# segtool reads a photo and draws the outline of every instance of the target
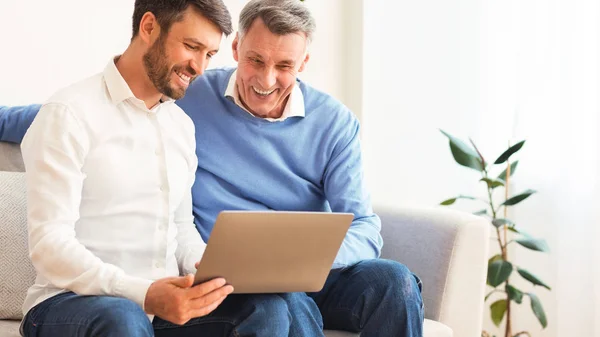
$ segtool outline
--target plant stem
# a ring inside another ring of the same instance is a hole
[[[505,337],[511,337],[512,335],[511,305],[511,301],[509,296],[507,292],[507,309],[506,311],[507,319]],[[505,200],[508,200],[509,195],[509,191],[510,175],[511,175],[510,168],[511,170],[510,164],[510,160],[507,160],[507,164],[505,186]],[[504,239],[505,245],[504,249],[507,259],[508,257],[507,251],[508,241],[507,226],[504,224]],[[507,208],[508,207],[504,206],[504,218],[508,217],[507,216]],[[506,283],[507,287],[509,284],[509,278],[507,278]],[[517,337],[519,334],[523,334],[518,332]],[[509,143],[509,149],[510,147],[510,141]]]
[[[507,246],[507,232],[506,225],[503,226],[504,232],[504,244],[502,241],[502,236],[499,227],[496,227],[498,243],[500,248],[502,257],[504,261],[508,261]],[[511,302],[508,292],[506,295],[506,324],[505,337],[512,337],[511,307]],[[487,189],[489,202],[489,205],[492,211],[492,220],[495,220],[497,217],[497,212],[493,202],[493,189],[488,185]],[[485,168],[483,171],[484,178],[488,178],[488,173]],[[505,282],[507,287],[509,284],[508,278]],[[506,217],[506,205],[504,211],[504,217]],[[508,198],[506,193],[505,193],[506,200]],[[507,179],[508,177],[508,171],[507,173]],[[504,190],[506,191],[506,185]]]

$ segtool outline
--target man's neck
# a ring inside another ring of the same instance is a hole
[[[135,97],[143,101],[148,109],[152,108],[159,103],[163,95],[161,94],[151,82],[144,67],[143,58],[143,54],[136,52],[132,46],[130,45],[124,53],[119,57],[115,61],[116,66],[121,75],[131,90]]]

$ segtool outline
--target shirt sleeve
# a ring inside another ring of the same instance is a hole
[[[325,194],[333,212],[339,212],[354,213],[354,218],[341,247],[333,264],[333,268],[340,268],[351,265],[366,259],[374,259],[380,256],[383,243],[380,233],[381,225],[380,219],[373,211],[369,193],[365,186],[364,181],[362,157],[359,136],[359,125],[357,120],[353,117],[351,122],[344,129],[335,147],[325,172],[324,185]]]
[[[7,106],[0,106],[0,141],[20,144],[26,132],[40,109],[41,105],[36,104],[34,105],[9,107]]]
[[[176,258],[178,262],[180,272],[184,275],[196,273],[195,263],[200,260],[205,250],[206,246],[197,229],[194,223],[192,195],[191,190],[195,180],[195,175],[198,164],[198,160],[195,151],[195,139],[193,133],[193,127],[191,127],[191,139],[190,143],[191,151],[189,155],[190,169],[188,173],[188,184],[185,191],[185,195],[180,204],[177,208],[174,215],[174,220],[177,230],[176,240],[177,240]]]
[[[85,175],[82,170],[87,152],[89,148],[87,135],[71,110],[63,104],[51,103],[43,106],[25,136],[21,146],[26,170],[29,244],[30,257],[37,272],[58,288],[70,290],[80,295],[104,295],[128,298],[143,307],[147,290],[153,281],[128,275],[119,267],[102,261],[76,239],[75,224],[79,218],[79,212]]]

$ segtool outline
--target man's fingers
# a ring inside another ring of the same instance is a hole
[[[217,289],[222,288],[226,283],[225,279],[221,278],[217,278],[194,286],[190,289],[191,292],[189,296],[190,299],[194,299],[202,297],[205,295],[210,293]]]
[[[192,274],[188,274],[188,275],[180,277],[175,277],[171,279],[169,283],[181,288],[188,288],[192,287],[194,279],[194,277]]]
[[[221,298],[225,297],[233,292],[233,287],[230,285],[226,285],[226,286],[216,289],[210,293],[198,298],[192,299],[190,303],[193,308],[198,308],[207,306],[217,301]]]
[[[225,299],[228,296],[223,296],[219,298],[217,298],[217,300],[206,306],[193,310],[190,311],[191,315],[193,318],[206,316],[216,309]]]

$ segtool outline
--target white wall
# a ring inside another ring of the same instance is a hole
[[[0,105],[10,105],[36,103],[42,102],[58,89],[103,70],[110,57],[123,51],[128,44],[131,33],[131,17],[134,0],[106,0],[92,4],[88,1],[72,0],[62,0],[52,1],[35,0],[31,1],[0,1],[0,31],[2,35],[2,52],[0,52]]]
[[[102,71],[110,58],[122,52],[128,45],[131,34],[131,18],[134,0],[105,0],[92,4],[88,1],[74,0],[33,0],[29,1],[0,1],[0,31],[2,35],[0,58],[0,105],[16,105],[42,102],[57,90],[74,82]],[[308,5],[317,20],[317,32],[311,50],[312,57],[305,72],[300,77],[320,89],[325,90],[341,100],[345,100],[344,47],[342,13],[342,0],[322,1],[309,1]],[[235,65],[231,52],[232,36],[222,42],[220,51],[210,67]],[[237,18],[246,0],[224,0],[234,19],[234,28],[237,28]]]
[[[597,0],[507,1],[470,0],[446,1],[441,0],[405,1],[364,0],[363,131],[367,174],[375,203],[388,206],[407,205],[434,205],[443,199],[461,193],[482,195],[483,190],[475,188],[478,174],[454,163],[445,139],[436,129],[441,128],[461,138],[472,137],[485,155],[491,153],[491,161],[505,148],[507,140],[527,139],[527,143],[520,155],[520,166],[511,187],[518,192],[527,188],[537,189],[539,193],[513,209],[509,216],[522,228],[534,235],[547,239],[551,253],[542,254],[519,248],[511,252],[513,262],[531,271],[554,288],[551,292],[523,281],[517,276],[511,279],[523,290],[536,292],[543,304],[550,324],[544,331],[530,311],[528,298],[514,311],[513,332],[528,330],[535,336],[598,336],[600,311],[600,249],[596,248],[600,235],[597,206],[600,199],[599,141],[600,45],[600,5]],[[486,311],[483,327],[497,335],[501,332],[493,326]],[[463,202],[457,208],[476,210]]]
[[[506,147],[509,140],[514,142],[516,109],[520,103],[515,93],[522,77],[518,62],[521,27],[513,22],[520,20],[512,2],[498,2],[474,0],[445,1],[439,0],[389,2],[382,0],[365,0],[364,29],[364,64],[363,129],[367,176],[373,195],[373,203],[390,207],[407,205],[432,206],[447,198],[460,194],[484,196],[479,173],[457,165],[452,158],[447,140],[437,129],[442,129],[466,141],[471,137],[489,162],[493,161]],[[538,336],[556,336],[555,308],[551,297],[539,292],[546,307],[550,323],[549,329],[542,332],[526,304],[517,310],[514,333],[526,329]],[[458,203],[455,208],[471,211],[481,209],[480,205],[465,201]],[[484,319],[484,329],[499,335],[499,330],[492,326],[487,310]],[[547,280],[553,269],[538,270],[534,267],[530,269]],[[547,265],[549,258],[533,260],[540,266]]]
[[[446,138],[439,132],[439,128],[464,139],[471,136],[483,151],[496,154],[504,144],[496,144],[491,140],[505,138],[507,127],[501,119],[495,120],[489,115],[497,109],[506,113],[500,106],[486,112],[487,106],[482,106],[481,66],[479,51],[480,31],[479,0],[465,0],[451,2],[439,0],[431,0],[415,2],[399,1],[370,0],[365,2],[364,25],[364,63],[363,130],[367,172],[375,203],[390,206],[417,204],[422,205],[433,205],[450,196],[470,193],[477,184],[477,172],[456,166],[451,156]]]

